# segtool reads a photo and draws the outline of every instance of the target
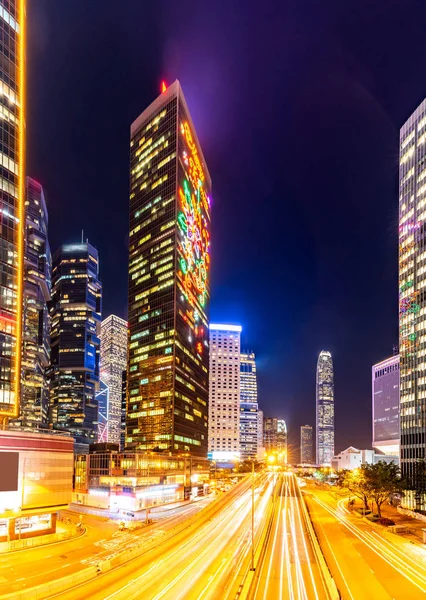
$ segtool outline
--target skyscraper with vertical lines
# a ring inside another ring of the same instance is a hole
[[[316,384],[316,463],[320,465],[329,465],[334,455],[334,377],[332,357],[330,352],[326,351],[321,351],[319,355],[317,363]]]

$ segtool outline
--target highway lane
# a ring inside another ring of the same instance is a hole
[[[426,575],[423,562],[409,557],[400,547],[393,544],[365,522],[358,522],[341,508],[334,506],[330,495],[316,490],[311,496],[307,494],[306,498],[314,525],[329,566],[343,599],[352,600],[367,600],[371,598],[378,600],[415,600],[426,596]]]
[[[273,600],[277,599],[306,600],[322,600],[330,598],[307,531],[306,516],[297,480],[293,474],[286,473],[279,476],[275,488],[273,518],[269,536],[261,563],[257,569],[254,581],[249,596],[252,600]]]
[[[241,488],[219,513],[202,525],[196,526],[181,540],[175,543],[161,545],[156,553],[150,553],[132,561],[111,572],[99,575],[98,579],[56,597],[62,600],[70,600],[75,598],[97,600],[130,600],[143,597],[152,600],[172,600],[183,599],[210,600],[218,597],[218,590],[228,587],[226,582],[233,577],[236,567],[241,556],[250,550],[249,535],[251,523],[251,489],[249,483],[238,487]],[[272,484],[268,484],[264,475],[256,476],[256,503],[255,526],[257,531],[262,521],[262,516],[272,491]]]
[[[31,587],[77,572],[88,565],[96,563],[120,552],[125,548],[160,535],[165,531],[198,512],[212,501],[211,497],[196,502],[171,509],[153,517],[159,522],[131,533],[118,531],[118,524],[110,521],[87,515],[83,516],[83,523],[86,528],[86,534],[78,538],[67,541],[15,552],[2,554],[0,558],[0,595]],[[75,521],[79,520],[75,513],[67,513]]]

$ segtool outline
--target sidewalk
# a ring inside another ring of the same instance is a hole
[[[41,535],[35,537],[18,540],[14,540],[9,542],[4,542],[0,543],[0,554],[5,554],[21,550],[27,550],[33,548],[37,548],[59,542],[68,541],[82,536],[85,532],[85,528],[83,527],[79,529],[76,522],[67,525],[58,521],[56,533]]]

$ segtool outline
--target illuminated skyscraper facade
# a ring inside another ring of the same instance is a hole
[[[258,445],[258,451],[264,447],[263,431],[264,417],[263,411],[262,411],[258,409],[258,429],[257,433]]]
[[[300,427],[300,460],[301,464],[313,464],[313,427],[309,425],[305,425]]]
[[[99,383],[99,388],[95,394],[98,407],[97,438],[97,443],[108,443],[108,437],[109,413],[110,408],[109,389],[105,382],[101,379]]]
[[[126,447],[130,449],[170,451],[175,453],[188,452],[200,456],[207,455],[209,341],[208,322],[210,295],[210,203],[211,181],[180,84],[177,80],[138,117],[131,127],[130,161],[129,312],[129,349]]]
[[[240,341],[241,327],[237,325],[210,324],[210,350],[209,413],[209,452],[227,452],[236,457],[240,456]]]
[[[51,295],[52,262],[48,237],[48,215],[42,186],[34,179],[26,178],[25,225],[25,251],[23,309],[22,376],[20,416],[12,425],[24,428],[35,428],[48,427],[49,388],[47,370],[50,360],[50,320],[48,306]]]
[[[247,353],[245,352],[240,354],[240,456],[242,460],[255,458],[258,452],[258,415],[257,392],[256,361],[254,353]]]
[[[400,130],[399,205],[399,336],[400,358],[400,432],[401,436],[400,457],[402,474],[407,480],[410,488],[416,488],[414,508],[426,510],[424,482],[416,465],[417,461],[425,458],[426,434],[426,291],[426,125],[426,99],[414,112]],[[406,494],[403,501],[405,504],[410,498],[410,494]]]
[[[108,409],[108,420],[107,437],[106,441],[111,443],[120,444],[122,404],[122,373],[127,367],[127,359],[128,331],[127,322],[115,315],[111,315],[102,321],[101,328],[100,361],[100,378],[107,385],[109,390],[108,397],[109,402]]]
[[[64,245],[53,255],[51,317],[50,413],[50,418],[53,428],[70,432],[78,443],[90,443],[97,440],[98,405],[96,399],[96,392],[99,388],[99,365],[102,288],[99,278],[99,263],[97,250],[88,243]]]
[[[334,377],[332,357],[330,352],[326,351],[321,351],[318,357],[316,379],[316,463],[320,465],[330,465],[334,454]]]
[[[25,197],[25,4],[24,0],[10,0],[1,3],[0,19],[1,33],[0,56],[1,60],[0,77],[0,135],[1,139],[0,158],[0,271],[2,275],[0,290],[0,427],[2,422],[19,415],[20,396],[22,335],[24,249]]]
[[[400,359],[398,354],[372,366],[372,418],[373,422],[372,433],[372,446],[387,455],[393,455],[399,458],[400,436],[400,408],[399,389],[400,385],[399,380]]]

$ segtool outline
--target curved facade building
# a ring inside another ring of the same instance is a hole
[[[334,377],[332,357],[330,352],[326,351],[321,351],[318,358],[316,380],[316,463],[322,465],[329,465],[334,455]]]

